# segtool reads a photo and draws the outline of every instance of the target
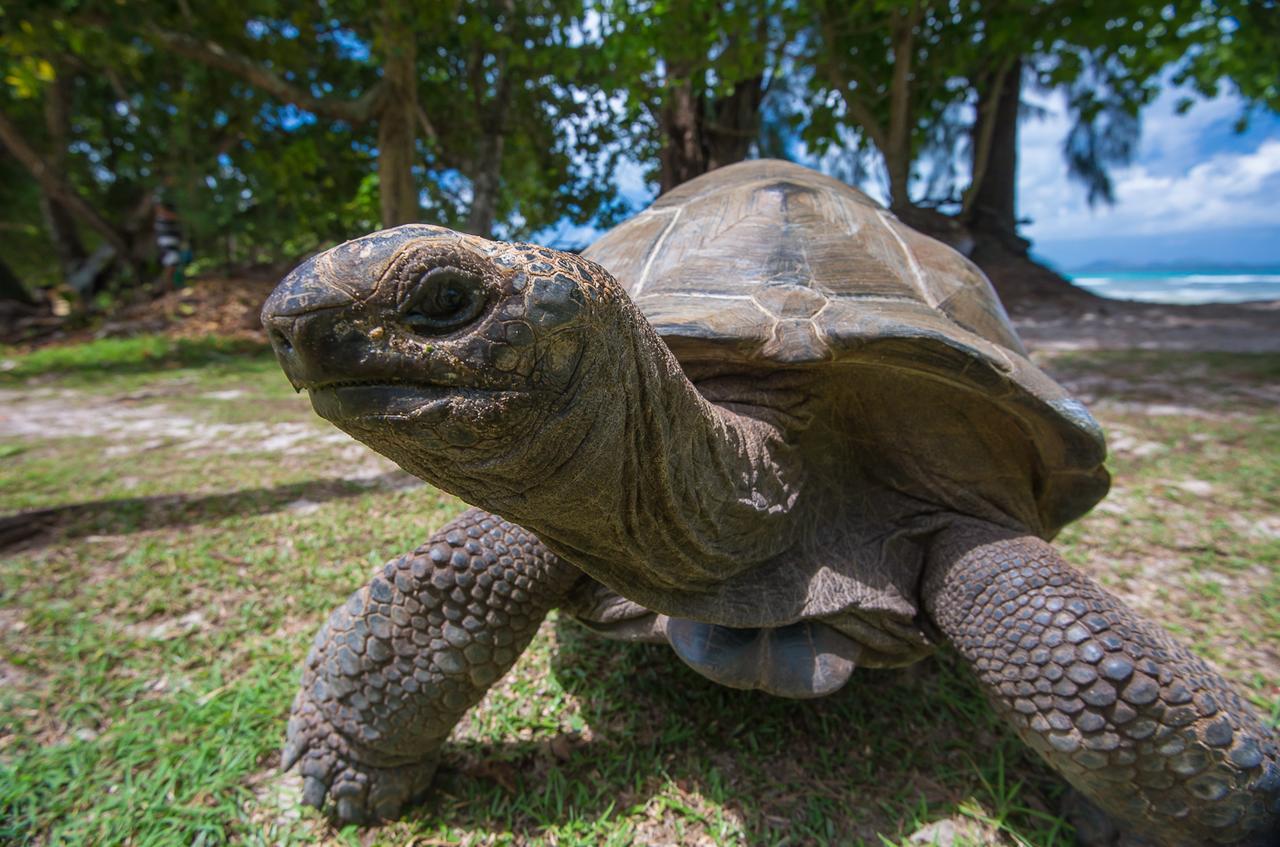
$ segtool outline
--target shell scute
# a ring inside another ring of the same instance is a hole
[[[877,386],[878,414],[850,423],[863,439],[887,446],[904,486],[972,514],[989,504],[1046,537],[1087,510],[1106,493],[1105,446],[1100,429],[1080,404],[1031,362],[991,284],[973,263],[949,247],[907,227],[857,189],[792,163],[760,160],[725,167],[691,181],[664,195],[649,209],[601,237],[583,254],[612,272],[681,362],[718,363],[764,370],[799,367],[826,368],[825,393],[859,392],[858,385]],[[933,402],[935,409],[913,409],[912,392]],[[971,428],[946,420],[947,414],[974,418]],[[1002,440],[1030,446],[1016,456],[1001,444]],[[867,398],[839,406],[854,408]]]

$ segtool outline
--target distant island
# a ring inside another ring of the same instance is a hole
[[[1227,263],[1220,260],[1202,259],[1182,259],[1170,261],[1150,262],[1138,262],[1106,259],[1091,261],[1082,265],[1062,269],[1064,273],[1073,276],[1100,272],[1121,273],[1222,274],[1243,274],[1266,273],[1274,274],[1280,267],[1280,260],[1270,264],[1254,263]]]

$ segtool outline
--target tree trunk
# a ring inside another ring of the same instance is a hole
[[[60,269],[64,279],[75,271],[83,262],[87,255],[72,216],[63,205],[42,187],[39,206]]]
[[[0,144],[7,148],[11,155],[30,172],[47,195],[56,199],[86,224],[97,232],[122,256],[129,256],[129,245],[125,237],[78,193],[65,179],[63,175],[50,166],[31,146],[21,134],[16,126],[0,110]]]
[[[509,55],[505,52],[497,54],[494,68],[498,79],[496,91],[486,104],[482,96],[476,108],[481,111],[483,136],[479,144],[479,156],[475,158],[472,173],[473,196],[466,225],[466,232],[486,238],[490,238],[497,211],[512,81],[507,68]],[[515,12],[509,6],[506,10],[508,21]]]
[[[386,52],[383,66],[385,87],[376,116],[378,128],[378,169],[380,184],[381,223],[384,228],[419,221],[419,199],[412,168],[416,158],[415,132],[419,119],[416,70],[416,47],[412,30],[403,19],[403,10],[398,3],[389,3],[382,19],[382,39]]]
[[[895,210],[908,209],[912,206],[909,193],[910,172],[913,159],[911,145],[912,114],[911,91],[914,31],[922,12],[917,4],[896,13],[893,20],[891,36],[894,59],[890,85],[889,122],[886,144],[883,154],[889,182],[891,208]]]
[[[70,277],[85,261],[87,252],[81,240],[73,217],[65,205],[42,185],[40,203],[41,211],[64,278]],[[45,89],[43,107],[49,146],[48,164],[58,174],[65,175],[70,130],[68,100],[68,81],[64,67],[58,64],[55,68],[55,80]]]
[[[973,183],[966,194],[965,218],[970,226],[1001,234],[1016,235],[1017,226],[1016,199],[1018,114],[1020,101],[1022,63],[1020,58],[1013,60],[1004,73],[997,70],[980,77],[976,82],[980,106],[972,135],[973,158],[972,163]]]
[[[764,79],[762,75],[737,82],[726,97],[708,99],[695,93],[695,83],[687,82],[674,88],[660,115],[660,124],[664,141],[660,154],[660,191],[664,193],[682,183],[722,166],[739,162],[746,158],[752,142],[758,135],[760,105],[764,90]]]
[[[465,228],[466,232],[486,238],[490,238],[496,214],[504,143],[504,138],[501,134],[487,133],[480,143],[481,148],[472,180],[472,199]]]
[[[705,172],[707,168],[701,139],[699,105],[692,80],[685,75],[672,90],[660,113],[660,126],[663,142],[660,152],[660,194],[665,192]]]
[[[764,92],[764,74],[737,82],[728,96],[713,100],[711,104],[715,122],[705,126],[707,158],[707,170],[743,161],[750,150],[750,145],[759,135],[759,111]]]

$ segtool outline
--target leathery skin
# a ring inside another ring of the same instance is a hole
[[[1170,845],[1242,844],[1273,845],[1280,843],[1280,750],[1274,735],[1222,677],[1155,625],[1140,618],[1109,593],[1070,566],[1041,539],[961,525],[940,537],[931,551],[923,594],[928,614],[977,673],[999,711],[1014,725],[1020,737],[1090,800],[1136,834]]]
[[[528,532],[484,511],[470,509],[435,534],[416,551],[388,562],[380,574],[335,610],[315,638],[289,720],[283,768],[297,763],[304,780],[304,802],[320,808],[331,798],[338,819],[351,822],[394,817],[406,802],[424,793],[436,768],[439,748],[462,715],[511,667],[532,638],[545,614],[566,594],[581,572],[562,562]]]

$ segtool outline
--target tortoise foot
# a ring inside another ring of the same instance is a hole
[[[973,528],[957,528],[937,542],[942,564],[930,574],[924,596],[936,623],[972,664],[996,705],[1024,740],[1079,791],[1132,832],[1163,847],[1206,847],[1210,845],[1277,845],[1280,820],[1280,739],[1221,676],[1154,624],[1144,620],[1082,574],[1072,569],[1039,538],[985,535]]]
[[[322,811],[331,802],[331,816],[340,823],[366,823],[397,818],[403,807],[420,799],[428,789],[438,763],[438,751],[419,761],[408,763],[379,762],[377,755],[362,749],[329,723],[319,709],[308,700],[304,691],[297,697],[288,726],[286,743],[282,756],[282,769],[286,770],[296,764],[303,779],[303,802]]]
[[[392,818],[426,791],[436,768],[440,750],[454,725],[515,662],[549,609],[582,574],[559,560],[528,532],[486,513],[470,510],[444,527],[414,553],[394,559],[332,614],[317,635],[303,669],[301,687],[293,705],[283,757],[284,769],[299,763],[304,782],[304,801],[342,822],[362,822]]]

